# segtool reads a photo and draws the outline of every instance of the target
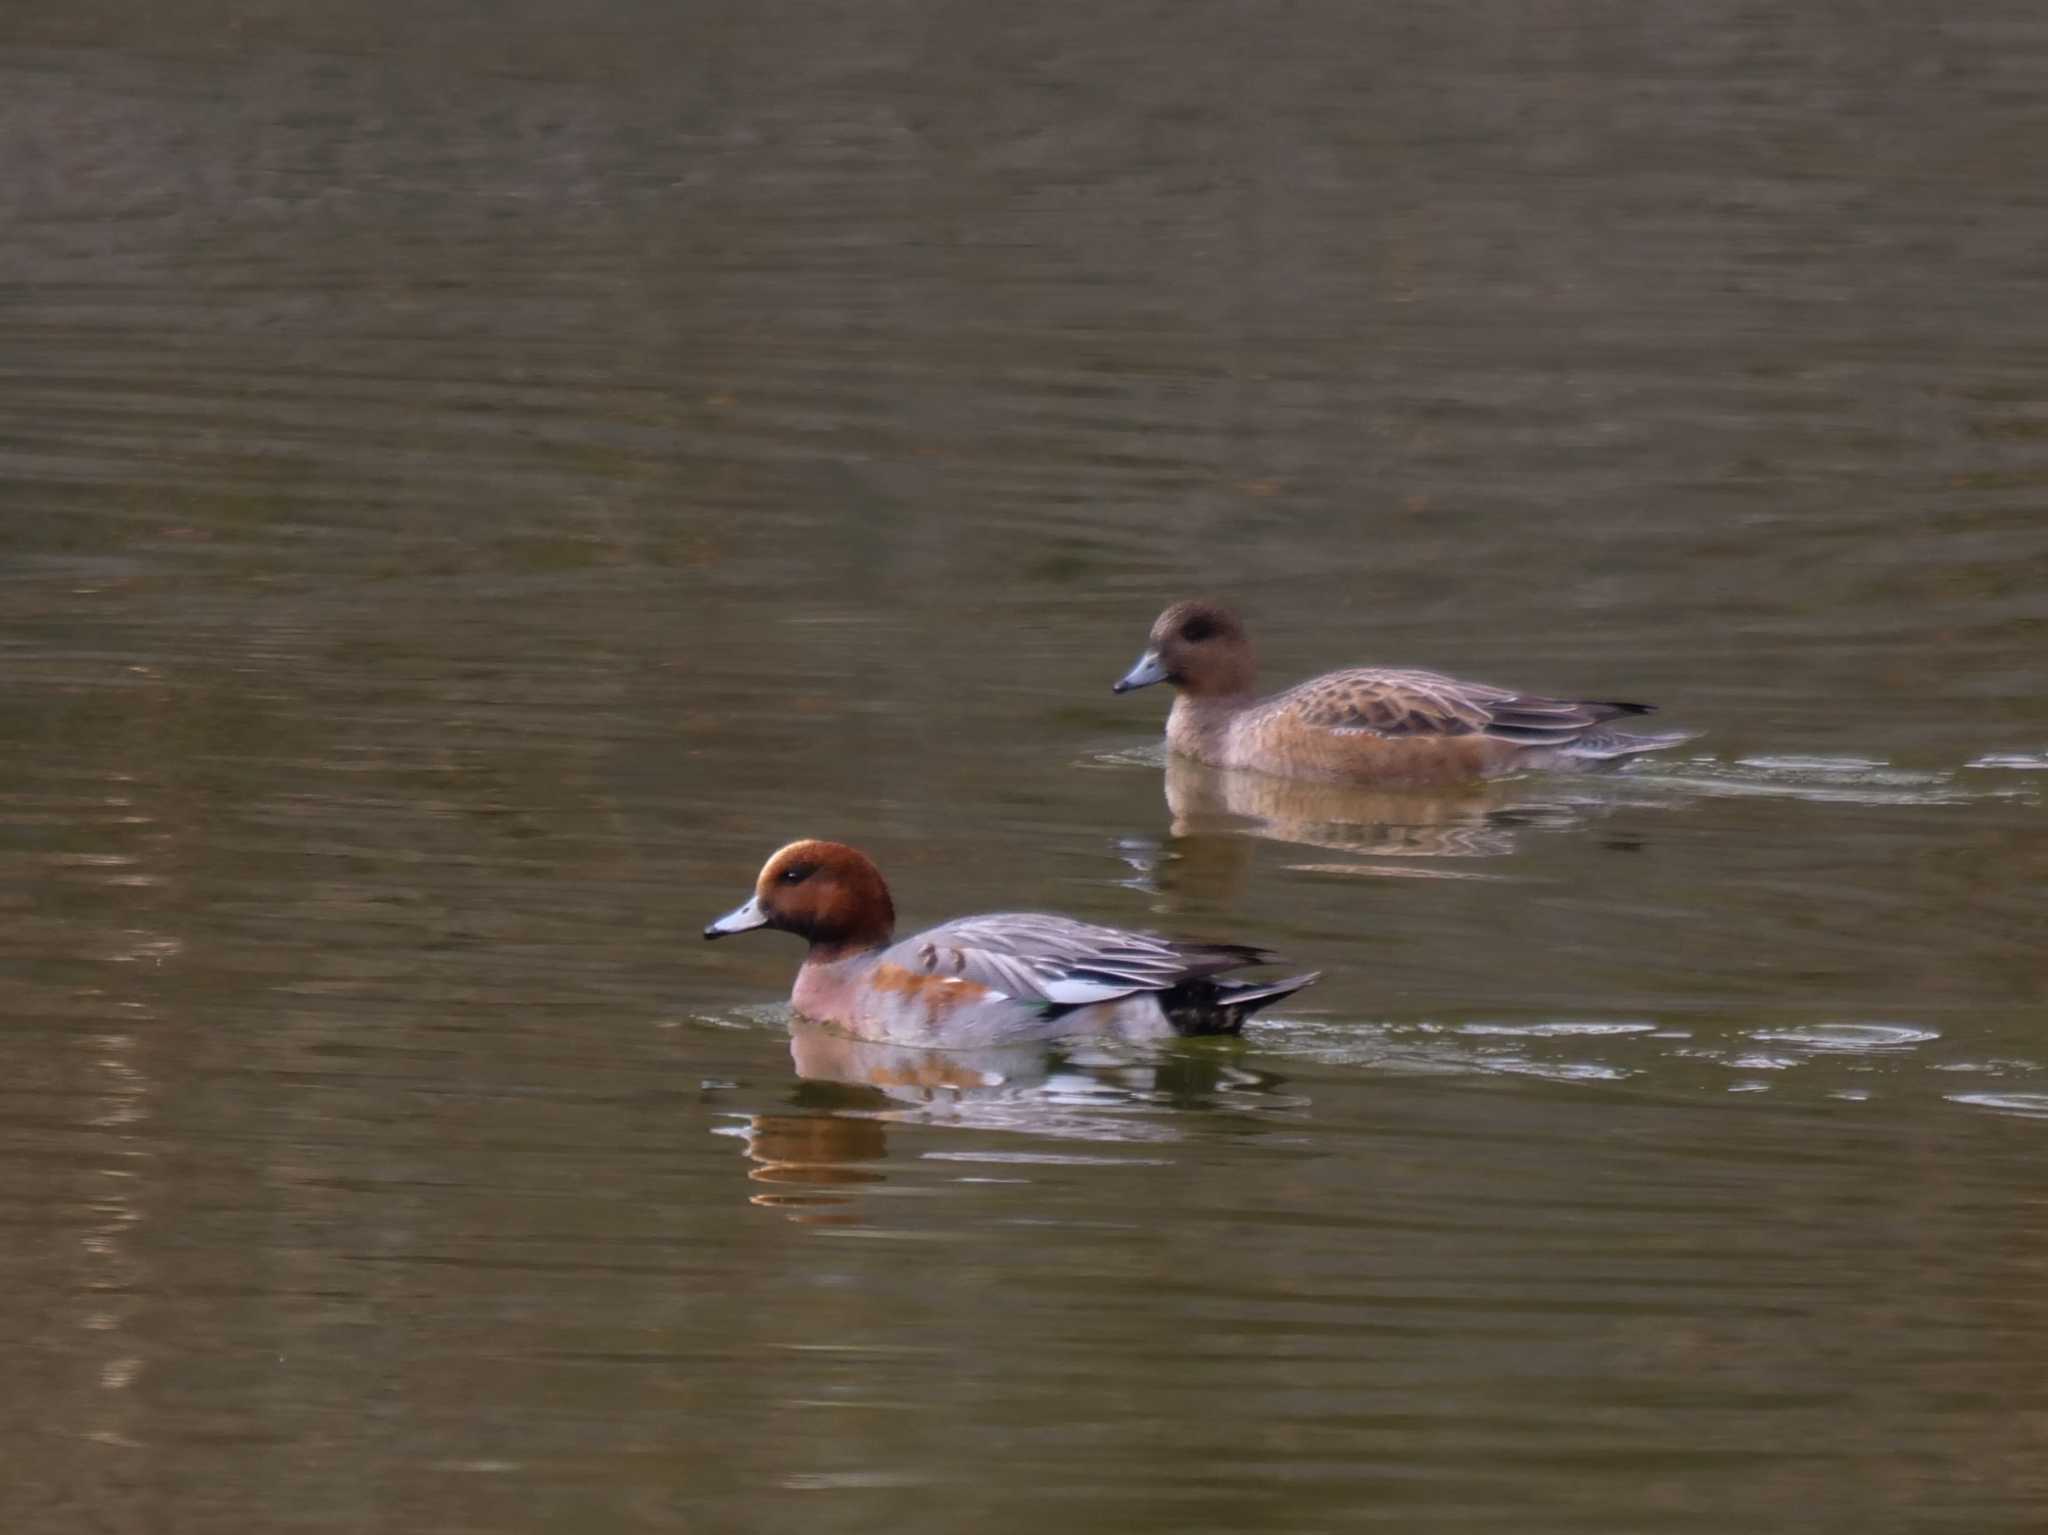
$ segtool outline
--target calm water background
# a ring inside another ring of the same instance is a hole
[[[2036,1530],[2048,1523],[2048,811],[2048,13],[2023,0],[1949,6],[1057,3],[1034,6],[88,0],[0,15],[0,1223],[0,1525],[9,1531],[796,1529]],[[1329,975],[1248,1037],[1141,1056],[903,1057],[788,1032],[789,939],[697,942],[777,843],[803,832],[861,841],[892,875],[907,919],[1018,905],[1269,944]],[[1243,602],[1276,681],[1349,660],[1427,664],[1535,688],[1657,700],[1698,742],[1619,779],[1522,781],[1454,799],[1303,797],[1161,770],[1160,695],[1108,696],[1161,602],[1199,588]]]

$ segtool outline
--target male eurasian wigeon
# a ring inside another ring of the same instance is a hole
[[[1418,788],[1468,782],[1531,768],[1599,765],[1684,742],[1691,734],[1632,735],[1603,727],[1610,719],[1653,712],[1652,705],[1613,701],[1569,701],[1528,694],[1417,670],[1353,669],[1326,673],[1262,701],[1255,696],[1256,658],[1243,622],[1228,608],[1205,601],[1182,601],[1167,608],[1153,625],[1144,654],[1112,690],[1119,693],[1166,681],[1178,689],[1165,732],[1170,749],[1213,766],[1330,782]]]
[[[895,1043],[961,1048],[1078,1036],[1157,1038],[1180,1034],[1235,1033],[1250,1013],[1311,983],[1315,973],[1265,983],[1217,979],[1222,972],[1271,961],[1273,955],[1252,946],[1177,941],[1041,913],[1003,913],[957,919],[902,940],[894,938],[895,914],[888,887],[871,859],[851,846],[804,839],[779,849],[762,868],[751,899],[704,929],[707,940],[763,926],[793,932],[811,945],[793,988],[792,1004],[800,1013],[861,1037]]]

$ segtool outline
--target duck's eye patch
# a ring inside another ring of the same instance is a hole
[[[779,877],[781,883],[792,885],[800,883],[815,872],[815,865],[807,863],[795,863],[784,869]]]
[[[1199,643],[1215,636],[1217,627],[1213,620],[1204,616],[1197,616],[1189,619],[1184,623],[1180,631],[1180,638],[1191,643]]]

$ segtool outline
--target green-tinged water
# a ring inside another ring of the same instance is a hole
[[[1792,12],[1727,6],[721,5],[87,0],[0,19],[0,1369],[0,1528],[8,1531],[864,1531],[2031,1532],[2048,1520],[2048,182],[2048,15],[2019,2]],[[791,939],[697,940],[778,844],[806,833],[857,842],[889,873],[906,923],[1017,906],[1268,946],[1325,978],[1229,1042],[923,1056],[790,1028]],[[1370,660],[1587,697],[1647,698],[1698,740],[1617,776],[1522,779],[1451,797],[1331,793],[1166,764],[1162,692],[1109,696],[1164,601],[1205,590],[1243,606],[1274,683]]]

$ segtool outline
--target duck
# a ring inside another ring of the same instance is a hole
[[[1177,689],[1165,731],[1170,750],[1211,766],[1314,781],[1394,788],[1429,788],[1468,784],[1529,769],[1602,767],[1691,740],[1694,733],[1633,734],[1608,727],[1611,720],[1654,713],[1654,705],[1633,702],[1558,699],[1412,669],[1356,668],[1325,673],[1265,699],[1256,697],[1257,660],[1246,626],[1232,608],[1206,599],[1172,603],[1157,617],[1140,658],[1111,689],[1118,694],[1165,682]]]
[[[875,862],[854,846],[805,838],[778,849],[762,867],[750,898],[703,929],[707,941],[761,928],[792,932],[810,945],[790,996],[796,1013],[863,1039],[933,1048],[970,1048],[1084,1036],[1150,1041],[1180,1035],[1238,1033],[1250,1015],[1320,979],[1315,971],[1270,982],[1224,979],[1225,972],[1273,962],[1276,956],[1253,945],[1184,941],[1032,911],[962,917],[898,940],[892,895]]]

